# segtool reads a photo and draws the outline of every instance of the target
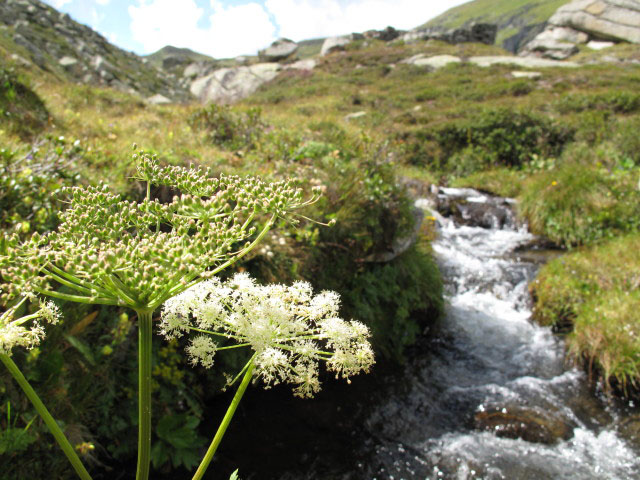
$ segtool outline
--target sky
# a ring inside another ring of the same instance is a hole
[[[214,0],[44,0],[58,10],[68,13],[75,20],[91,27],[119,47],[143,55],[155,52],[166,45],[190,49],[218,58],[225,58],[255,54],[281,36],[296,41],[385,28],[388,24],[398,29],[408,30],[416,27],[452,7],[470,0]]]

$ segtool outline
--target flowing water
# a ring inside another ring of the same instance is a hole
[[[445,281],[448,307],[439,330],[421,341],[404,368],[383,372],[377,367],[375,373],[354,378],[353,386],[327,384],[324,391],[311,401],[292,400],[289,392],[252,392],[247,410],[254,414],[240,417],[228,440],[237,456],[228,458],[228,469],[241,466],[242,478],[292,480],[343,480],[504,479],[508,480],[581,479],[640,479],[640,413],[633,402],[615,402],[596,394],[583,372],[566,363],[563,341],[549,330],[532,323],[528,286],[547,255],[531,247],[536,241],[526,228],[517,224],[508,201],[486,196],[472,190],[440,189],[439,210],[452,214],[452,218],[439,217],[439,237],[433,247]]]
[[[417,356],[369,416],[366,430],[376,433],[375,452],[366,468],[362,463],[357,478],[406,480],[413,479],[629,479],[640,478],[640,459],[637,451],[617,433],[626,416],[635,409],[628,407],[626,412],[594,396],[583,373],[566,364],[563,344],[550,330],[532,323],[528,285],[534,278],[538,265],[530,259],[535,256],[517,251],[534,240],[533,236],[514,222],[508,205],[472,190],[441,189],[440,200],[459,202],[463,223],[481,203],[485,212],[478,223],[490,228],[465,225],[440,217],[440,234],[434,249],[445,280],[448,303],[446,318],[439,336],[424,346],[426,354]]]

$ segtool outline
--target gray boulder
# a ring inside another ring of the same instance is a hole
[[[229,104],[247,97],[258,89],[262,84],[275,78],[281,69],[279,63],[262,63],[249,66],[241,66],[219,69],[204,77],[196,79],[191,85],[190,92],[203,103],[213,102],[220,104]]]
[[[153,96],[146,99],[149,104],[157,105],[160,105],[172,103],[170,99],[160,94],[157,94]]]
[[[418,54],[414,56],[404,60],[400,63],[404,63],[412,65],[417,66],[427,67],[431,69],[436,70],[446,66],[452,63],[460,63],[462,60],[458,57],[450,55],[439,55],[428,57],[424,54]]]
[[[556,41],[552,39],[543,39],[536,38],[532,42],[528,43],[520,54],[526,56],[530,55],[557,60],[563,60],[578,53],[579,51],[578,47],[573,43]]]
[[[397,39],[402,33],[391,26],[387,26],[384,30],[371,30],[364,32],[363,36],[368,39],[377,39],[388,42]]]
[[[271,46],[263,50],[259,51],[259,57],[267,62],[276,62],[284,60],[288,58],[298,50],[298,44],[286,38],[280,38],[271,44]]]
[[[354,36],[352,34],[350,35],[338,36],[325,39],[320,52],[321,56],[324,56],[332,52],[340,50],[344,50],[345,46],[349,44],[354,40]]]
[[[289,70],[289,69],[305,71],[310,71],[314,69],[317,65],[317,60],[310,58],[308,59],[300,60],[296,62],[283,66],[283,68]]]
[[[469,63],[470,63],[483,67],[488,67],[492,65],[499,64],[515,65],[524,68],[546,68],[557,67],[574,68],[579,66],[577,63],[573,62],[531,57],[507,56],[477,56],[468,58]]]
[[[554,15],[550,18],[548,23],[553,26],[565,26],[586,33],[595,38],[599,39],[640,43],[640,2],[633,0],[575,0],[570,3],[559,8]]]
[[[608,40],[640,43],[640,3],[636,0],[575,0],[558,9],[548,21],[548,26],[521,50],[521,55],[531,55],[557,59],[563,59],[578,52],[576,45],[586,43],[590,40]]]

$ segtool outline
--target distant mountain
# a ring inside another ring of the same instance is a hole
[[[162,68],[169,71],[177,66],[181,66],[183,67],[194,62],[215,62],[215,59],[209,56],[194,51],[187,48],[180,48],[168,45],[156,52],[145,56],[145,57],[150,64],[158,68]]]
[[[187,100],[190,96],[188,90],[169,74],[160,71],[147,61],[132,53],[123,50],[111,44],[102,36],[86,26],[74,21],[70,17],[37,0],[0,0],[0,56],[27,65],[32,64],[55,75],[59,78],[85,84],[110,86],[120,90],[137,93],[145,98],[158,94],[175,101]]]
[[[475,0],[449,10],[418,28],[438,28],[445,29],[458,28],[475,22],[498,24],[498,34],[495,43],[514,53],[544,29],[546,22],[560,6],[569,3],[569,0]]]

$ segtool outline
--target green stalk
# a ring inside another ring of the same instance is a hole
[[[139,383],[138,387],[139,419],[138,448],[138,459],[136,475],[136,480],[148,480],[150,467],[151,433],[151,376],[152,342],[152,318],[153,312],[146,311],[144,312],[137,312],[138,316],[139,332],[139,349],[138,353],[139,367]]]
[[[212,441],[201,463],[192,480],[201,480],[213,457],[227,429],[252,377],[253,371],[255,366],[252,359],[250,362],[242,381]]]
[[[91,480],[91,477],[85,468],[71,445],[53,417],[52,416],[17,366],[7,354],[0,353],[0,359],[23,390],[51,432],[72,465],[78,476],[83,480]]]

